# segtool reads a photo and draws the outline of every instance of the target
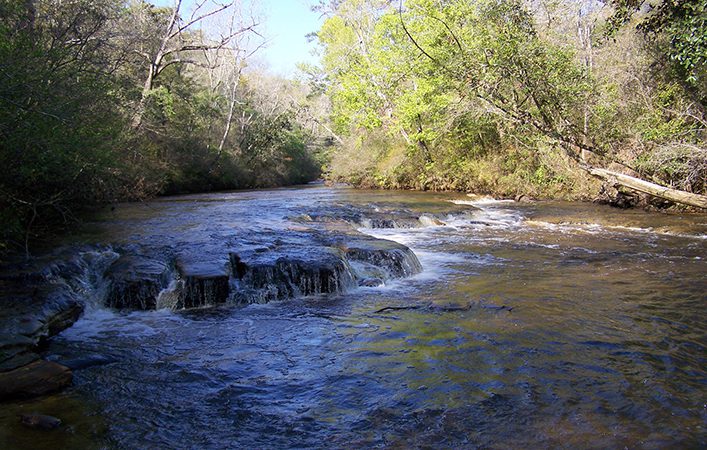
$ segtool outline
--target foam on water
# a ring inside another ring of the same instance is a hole
[[[589,223],[574,223],[564,222],[556,223],[539,220],[525,220],[525,224],[533,227],[542,228],[552,231],[567,232],[576,232],[596,235],[611,232],[622,234],[636,234],[677,237],[684,238],[703,240],[707,239],[707,234],[691,234],[659,230],[648,227],[643,227]]]
[[[127,313],[120,312],[107,308],[92,308],[85,313],[74,325],[62,333],[62,338],[72,341],[88,341],[104,337],[113,333],[118,333],[122,337],[134,336],[147,337],[159,334],[159,328],[164,327],[164,323],[157,328],[156,323],[167,321],[172,322],[182,320],[179,316],[170,310],[166,309],[151,311],[138,311]]]
[[[454,225],[461,226],[474,226],[479,225],[506,228],[516,227],[521,225],[524,218],[522,214],[518,211],[506,208],[498,207],[501,205],[505,205],[509,203],[515,203],[511,200],[482,200],[478,201],[456,200],[449,200],[453,203],[459,205],[470,205],[479,209],[473,213],[473,221],[463,219],[455,221]]]

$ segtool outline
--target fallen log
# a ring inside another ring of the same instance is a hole
[[[620,186],[624,187],[670,201],[704,209],[707,209],[707,196],[687,192],[663,186],[637,178],[627,175],[603,169],[590,167],[588,170],[591,175],[607,181],[615,187]]]

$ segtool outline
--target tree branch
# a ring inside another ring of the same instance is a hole
[[[197,5],[192,16],[188,22],[183,25],[179,26],[168,38],[171,39],[182,33],[184,31],[188,29],[193,25],[207,18],[227,9],[231,7],[234,3],[233,1],[222,5],[218,8],[195,17],[194,16],[197,12],[207,2],[205,1]],[[181,0],[177,1],[181,4]]]

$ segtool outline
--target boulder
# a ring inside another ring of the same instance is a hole
[[[230,258],[233,272],[237,279],[239,287],[238,298],[245,302],[263,302],[303,296],[344,292],[348,287],[355,285],[351,270],[341,251],[331,247],[288,245],[269,251],[256,251],[240,253],[231,253]]]
[[[344,253],[346,259],[361,273],[357,275],[361,278],[380,278],[384,280],[394,278],[399,278],[411,276],[422,271],[422,267],[414,252],[404,245],[396,242],[377,238],[352,230],[327,235],[325,240],[328,245],[340,248]]]

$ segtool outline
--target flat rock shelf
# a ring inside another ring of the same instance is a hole
[[[425,226],[425,217],[406,210],[375,211],[348,205],[328,209],[327,215],[320,212],[295,217],[293,222],[304,222],[308,225],[253,233],[234,230],[232,234],[198,235],[195,243],[187,239],[177,243],[152,241],[147,245],[139,243],[65,247],[35,260],[3,267],[0,279],[3,289],[0,298],[0,330],[0,373],[4,372],[7,380],[38,363],[38,350],[46,340],[72,325],[81,315],[88,302],[120,310],[190,309],[226,304],[262,303],[305,296],[345,293],[358,286],[380,286],[393,279],[408,277],[420,272],[422,268],[415,254],[405,245],[363,234],[353,227],[365,223],[375,223],[375,228]],[[31,396],[33,391],[18,387],[13,391],[9,382],[6,391],[0,389],[0,399],[16,396]],[[449,205],[449,214],[470,209]]]

